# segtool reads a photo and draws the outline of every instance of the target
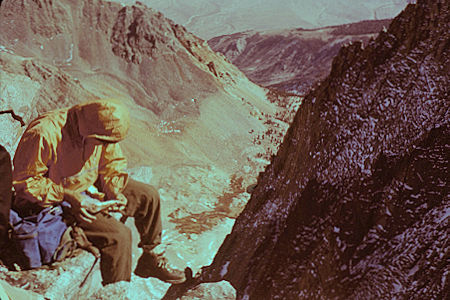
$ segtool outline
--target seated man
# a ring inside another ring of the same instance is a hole
[[[43,208],[57,204],[64,200],[70,203],[73,214],[91,242],[100,250],[101,256],[100,266],[104,285],[122,280],[129,281],[131,277],[131,231],[122,223],[106,214],[97,212],[102,209],[106,201],[116,204],[116,209],[120,209],[125,215],[134,217],[136,226],[140,235],[139,247],[143,248],[143,253],[138,262],[135,274],[142,277],[155,277],[170,283],[182,283],[185,279],[182,271],[168,269],[164,258],[155,254],[152,250],[161,242],[161,223],[159,194],[152,186],[129,179],[125,172],[126,162],[118,142],[125,138],[130,124],[128,110],[115,101],[98,100],[77,105],[69,109],[62,109],[47,113],[32,121],[22,136],[14,157],[13,184],[17,193],[12,207],[22,215],[34,215]]]

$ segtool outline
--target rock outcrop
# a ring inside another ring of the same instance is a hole
[[[208,42],[212,49],[223,54],[255,83],[280,90],[302,94],[306,94],[315,83],[324,79],[330,72],[332,60],[337,54],[342,46],[357,41],[366,44],[377,35],[384,27],[388,27],[391,20],[365,21],[349,24],[309,30],[303,29],[298,29],[256,32],[250,31],[212,38]]]
[[[0,281],[0,299],[5,299],[7,300],[12,298],[13,299],[22,299],[37,300],[41,300],[45,299],[41,295],[28,291],[18,288],[12,286],[6,282],[1,280]]]
[[[450,14],[448,1],[420,0],[405,9],[378,38],[363,49],[359,42],[343,48],[335,59],[330,75],[306,97],[289,130],[279,151],[267,169],[260,176],[252,197],[222,245],[211,266],[205,269],[198,281],[230,281],[237,291],[237,299],[449,299],[448,233],[450,212],[449,199],[449,149],[450,145],[449,62]]]
[[[10,284],[10,285],[23,291],[23,294],[38,295],[42,297],[37,299],[87,299],[96,291],[102,288],[99,264],[96,264],[93,272],[88,277],[87,275],[95,260],[94,256],[80,250],[77,256],[66,260],[51,267],[45,267],[38,269],[15,272],[8,271],[5,267],[0,266],[0,279]],[[12,299],[28,299],[26,298],[16,298],[14,293],[10,294]],[[86,277],[86,283],[82,284]]]

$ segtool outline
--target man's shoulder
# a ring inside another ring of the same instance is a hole
[[[23,138],[26,139],[32,138],[35,139],[37,138],[46,140],[48,144],[57,144],[61,140],[62,136],[62,129],[66,123],[67,115],[67,111],[61,110],[56,110],[58,111],[53,111],[42,114],[31,122],[23,134]]]
[[[67,117],[67,110],[58,110],[54,111],[47,112],[42,114],[31,122],[26,131],[33,131],[36,133],[54,133],[61,130],[64,125],[65,125]]]

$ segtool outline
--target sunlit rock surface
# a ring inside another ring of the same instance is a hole
[[[342,49],[334,61],[329,77],[306,97],[290,128],[278,153],[264,173],[259,177],[258,184],[250,200],[221,247],[211,266],[204,271],[199,281],[230,281],[237,291],[237,299],[447,299],[449,295],[448,233],[450,212],[448,179],[450,136],[449,119],[449,1],[423,0],[406,8],[377,39],[364,48],[358,43]]]
[[[44,297],[36,293],[15,287],[2,280],[0,280],[0,298],[2,299],[7,297],[15,299],[19,299],[38,300],[42,300],[45,298]]]
[[[80,299],[89,297],[95,291],[101,288],[101,282],[99,266],[97,263],[94,270],[87,279],[85,284],[81,287],[80,286],[89,270],[93,264],[95,259],[93,255],[81,251],[76,257],[68,259],[61,263],[59,263],[50,268],[46,267],[38,269],[16,272],[18,271],[9,271],[3,267],[0,271],[0,279],[4,280],[13,286],[39,294],[48,299]]]
[[[225,300],[231,300],[236,299],[236,292],[232,286],[226,281],[222,281],[217,283],[204,283],[197,286],[179,298],[182,300],[214,300],[218,299]]]

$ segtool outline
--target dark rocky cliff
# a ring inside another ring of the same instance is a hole
[[[248,204],[218,252],[212,265],[204,270],[200,281],[229,280],[237,290],[240,299],[448,299],[449,250],[448,235],[450,209],[448,184],[450,147],[449,108],[449,47],[450,25],[449,1],[423,0],[410,5],[372,42],[364,50],[359,42],[342,49],[334,61],[330,75],[306,97],[290,128],[278,153],[258,180],[258,184]]]

